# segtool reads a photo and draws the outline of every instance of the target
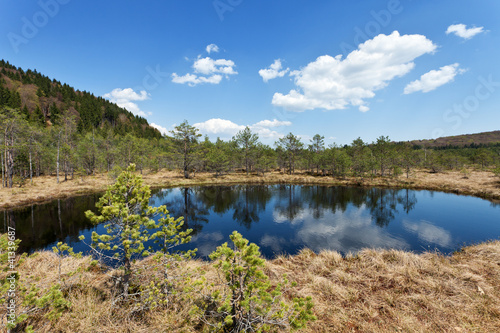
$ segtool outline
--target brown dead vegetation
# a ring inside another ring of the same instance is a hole
[[[165,171],[150,173],[145,172],[143,176],[145,183],[153,187],[169,187],[199,185],[246,184],[262,184],[283,183],[300,184],[339,185],[388,187],[435,190],[476,196],[489,199],[500,199],[500,178],[489,171],[470,170],[466,178],[462,172],[456,171],[450,171],[438,173],[430,173],[425,170],[416,170],[409,178],[405,176],[393,177],[348,177],[344,179],[309,175],[305,173],[299,173],[292,175],[275,172],[268,173],[263,176],[252,174],[236,173],[215,177],[210,173],[197,173],[192,179],[184,179],[179,172]],[[108,174],[104,173],[94,176],[78,177],[57,183],[55,176],[35,177],[32,185],[27,181],[25,185],[21,187],[17,186],[11,189],[7,188],[0,188],[0,208],[10,208],[33,204],[55,199],[103,191],[114,181]]]
[[[279,258],[269,263],[270,269],[280,273],[288,272],[301,288],[301,293],[312,295],[316,305],[315,313],[319,320],[308,327],[310,332],[458,332],[500,332],[500,241],[465,248],[460,252],[447,257],[434,253],[415,254],[408,252],[393,250],[364,250],[355,255],[342,258],[338,253],[327,251],[316,254],[309,250],[305,250],[297,256],[286,258]]]
[[[295,256],[283,256],[266,263],[266,273],[270,276],[272,283],[277,283],[285,272],[297,285],[288,296],[312,296],[315,304],[314,311],[318,320],[309,324],[305,332],[500,332],[500,240],[468,247],[450,256],[444,256],[434,253],[414,254],[410,252],[391,250],[364,250],[355,255],[341,256],[338,252],[326,251],[316,254],[307,249]],[[197,320],[189,315],[191,304],[196,298],[176,304],[167,309],[158,308],[138,316],[128,315],[126,308],[113,306],[109,291],[110,278],[99,270],[90,266],[90,258],[77,259],[70,257],[62,260],[62,275],[66,279],[64,291],[72,306],[56,321],[51,322],[40,312],[29,319],[27,324],[33,325],[36,332],[196,332],[203,331]],[[23,262],[18,268],[20,275],[26,283],[34,283],[42,289],[58,282],[58,257],[50,252],[41,252]],[[201,267],[206,270],[207,283],[213,282],[217,275],[209,263],[194,260],[189,262],[191,268]],[[71,276],[67,273],[79,268],[80,272]],[[147,264],[147,258],[138,264]]]

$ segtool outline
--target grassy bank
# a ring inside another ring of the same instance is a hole
[[[306,249],[296,256],[285,256],[266,262],[266,272],[274,284],[278,282],[283,273],[287,273],[290,280],[298,283],[286,296],[312,296],[315,304],[314,311],[318,319],[307,326],[305,332],[500,332],[500,241],[496,241],[467,247],[451,256],[444,256],[434,253],[415,254],[403,251],[387,250],[364,250],[354,256],[342,257],[339,253],[327,251],[316,254]],[[63,290],[71,305],[59,319],[51,321],[44,316],[44,311],[34,313],[28,322],[38,332],[201,332],[203,328],[196,319],[187,314],[193,300],[180,302],[167,310],[157,309],[141,315],[129,315],[127,307],[113,306],[109,293],[111,279],[97,269],[91,268],[89,258],[77,259],[70,257],[62,260],[61,272],[66,281]],[[50,252],[42,252],[26,260],[18,266],[19,273],[26,283],[32,283],[43,289],[47,286],[58,282],[58,257]],[[214,281],[216,274],[208,262],[192,261],[187,265],[206,269],[208,282]],[[69,272],[79,269],[80,273],[70,276]]]
[[[430,173],[423,170],[419,170],[414,172],[410,178],[402,176],[396,178],[382,177],[369,178],[349,177],[345,179],[316,176],[300,173],[293,175],[282,174],[277,172],[268,173],[263,176],[249,175],[242,173],[234,173],[216,178],[212,174],[206,173],[196,174],[195,178],[185,179],[178,172],[166,171],[154,173],[143,173],[144,182],[153,187],[168,187],[198,185],[213,185],[251,183],[260,184],[284,183],[305,184],[375,186],[435,190],[476,196],[489,199],[500,199],[500,178],[496,177],[492,172],[471,170],[467,178],[463,173],[456,171],[451,171],[439,173]],[[32,186],[28,181],[23,187],[7,188],[0,188],[0,208],[10,208],[33,204],[55,199],[103,191],[114,179],[107,174],[97,174],[96,176],[80,177],[61,182],[57,184],[55,176],[44,176],[35,178]]]

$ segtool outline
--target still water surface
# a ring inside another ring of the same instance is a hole
[[[264,256],[271,259],[277,254],[294,254],[304,247],[317,251],[327,249],[336,250],[344,254],[366,248],[389,248],[409,250],[416,252],[435,250],[448,254],[465,245],[500,238],[500,205],[478,198],[438,192],[372,188],[284,185],[237,185],[233,186],[211,186],[154,190],[151,202],[153,206],[166,205],[172,216],[183,216],[186,226],[194,230],[192,242],[180,249],[198,248],[198,256],[205,257],[227,240],[234,229],[253,242],[259,245]],[[88,248],[78,240],[78,236],[84,234],[88,240],[92,232],[104,233],[103,226],[94,226],[84,217],[84,211],[94,208],[99,195],[77,197],[0,213],[0,227],[6,229],[8,225],[15,226],[17,237],[22,240],[20,250],[28,252],[41,249],[49,249],[58,241],[65,241],[79,251],[87,252]]]

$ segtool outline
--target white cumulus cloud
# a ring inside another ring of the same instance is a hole
[[[121,107],[126,109],[136,115],[147,117],[147,114],[141,110],[135,101],[143,101],[149,99],[149,95],[144,89],[138,93],[131,88],[127,88],[123,89],[117,88],[108,93],[104,94],[103,97],[107,99]]]
[[[234,69],[235,64],[232,60],[220,59],[215,60],[209,57],[199,58],[194,62],[193,67],[194,71],[201,74],[206,75],[210,75],[216,73],[227,75],[233,75],[238,73]]]
[[[150,126],[158,130],[161,134],[166,135],[168,134],[168,130],[164,127],[163,127],[160,125],[154,123],[150,123]]]
[[[173,73],[172,76],[172,82],[182,84],[186,84],[186,83],[190,86],[194,86],[198,84],[203,83],[218,84],[222,80],[222,76],[220,75],[212,75],[208,77],[198,76],[194,74],[187,73],[187,74],[183,76],[179,76],[175,73]]]
[[[396,30],[392,34],[388,35],[381,34],[361,44],[344,59],[339,55],[333,57],[329,55],[321,56],[301,69],[290,72],[297,87],[287,94],[275,93],[272,100],[273,105],[282,107],[292,111],[301,112],[318,108],[329,110],[344,109],[350,105],[358,107],[363,113],[369,110],[364,99],[375,97],[375,92],[387,86],[390,81],[397,77],[403,76],[414,68],[413,60],[427,53],[433,53],[437,46],[423,35],[401,35]]]
[[[264,120],[260,121],[253,125],[253,126],[258,127],[270,127],[289,126],[293,124],[289,121],[280,121],[276,119],[271,120]]]
[[[213,118],[201,123],[195,123],[193,126],[197,128],[202,132],[206,134],[228,134],[233,135],[239,131],[244,129],[246,127],[242,125],[237,125],[237,124],[229,120],[217,118]]]
[[[206,46],[206,52],[209,54],[213,52],[217,53],[218,51],[219,53],[219,47],[215,44],[210,44]]]
[[[240,131],[244,130],[246,126],[250,128],[252,132],[258,134],[259,138],[268,139],[277,139],[283,136],[283,134],[271,129],[272,128],[283,126],[290,126],[293,124],[288,121],[280,121],[276,119],[270,120],[263,120],[251,125],[239,125],[227,119],[213,118],[201,123],[195,123],[193,126],[199,129],[204,134],[212,134],[227,138],[230,138],[235,135]]]
[[[224,77],[228,79],[230,75],[235,75],[239,73],[234,68],[235,64],[232,60],[222,59],[213,59],[210,57],[206,57],[202,58],[200,54],[192,65],[193,73],[188,73],[184,75],[179,75],[176,73],[172,73],[172,82],[180,84],[187,84],[190,86],[195,86],[202,83],[219,84]],[[218,51],[218,47],[214,44],[210,44],[207,48],[207,53],[210,48],[211,52],[216,52],[211,45],[214,45]]]
[[[417,80],[410,82],[404,89],[404,94],[410,94],[419,91],[426,93],[454,80],[455,76],[464,72],[465,70],[459,68],[458,62],[453,64],[441,67],[439,70],[432,70],[424,74]]]
[[[259,74],[263,79],[264,82],[267,82],[272,79],[279,77],[283,77],[289,70],[289,68],[282,70],[282,66],[281,61],[280,59],[276,59],[270,66],[269,68],[259,70]]]
[[[449,26],[446,31],[446,34],[454,33],[455,35],[465,39],[469,39],[478,34],[484,32],[484,27],[475,27],[469,28],[464,24],[455,24]]]

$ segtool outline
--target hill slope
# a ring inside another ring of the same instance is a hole
[[[424,146],[429,148],[446,147],[470,147],[472,148],[480,146],[485,146],[499,144],[500,142],[500,130],[498,131],[485,132],[473,134],[468,134],[455,136],[441,137],[434,140],[415,140],[411,141],[412,144],[420,146]]]
[[[73,114],[77,119],[77,127],[80,132],[86,132],[96,128],[112,128],[116,134],[122,134],[131,133],[137,136],[146,138],[161,137],[161,133],[149,125],[146,119],[134,115],[130,112],[101,97],[97,97],[89,92],[76,90],[67,84],[63,84],[55,79],[51,79],[39,73],[35,70],[24,70],[10,64],[4,60],[0,60],[0,106],[4,105],[21,110],[30,121],[40,123],[46,126],[50,126],[59,122],[61,117]]]

